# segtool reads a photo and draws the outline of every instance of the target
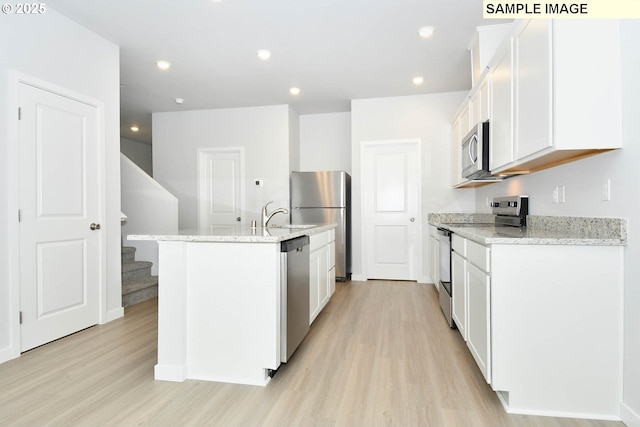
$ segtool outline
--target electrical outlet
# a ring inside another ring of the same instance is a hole
[[[565,187],[563,186],[555,186],[552,192],[552,200],[554,204],[563,203],[565,203]]]
[[[610,179],[607,179],[603,181],[601,188],[601,200],[604,201],[610,201],[611,197],[611,184]]]

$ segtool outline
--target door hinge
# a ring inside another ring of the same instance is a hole
[[[23,322],[23,314],[21,310],[19,313],[19,323],[22,324]]]
[[[18,120],[21,120],[21,107],[19,107],[18,110]]]
[[[18,222],[21,222],[22,218],[21,209],[18,209]]]

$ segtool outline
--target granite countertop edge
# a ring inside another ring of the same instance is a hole
[[[337,224],[325,224],[311,227],[299,228],[288,228],[272,227],[264,228],[258,227],[254,229],[248,226],[237,226],[233,225],[225,226],[215,226],[208,232],[200,232],[196,230],[182,230],[173,234],[133,234],[127,235],[127,240],[134,241],[191,242],[214,243],[277,243],[306,235],[316,234],[336,228]]]
[[[561,245],[584,246],[627,246],[627,220],[619,218],[558,217],[544,216],[528,216],[529,227],[516,228],[504,227],[474,227],[470,226],[456,227],[456,223],[467,224],[478,222],[491,223],[491,214],[480,214],[481,218],[474,218],[473,214],[429,214],[429,224],[434,226],[448,229],[456,234],[481,244],[488,245],[496,244],[513,245]],[[514,236],[504,236],[512,232]]]

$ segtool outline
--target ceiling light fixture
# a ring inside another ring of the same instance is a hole
[[[291,89],[289,90],[292,95],[298,95],[300,93],[300,89],[296,87],[291,87],[293,88],[289,88]]]
[[[424,26],[420,28],[419,27],[418,34],[423,38],[427,38],[431,37],[434,33],[436,29],[432,26]]]
[[[270,58],[271,56],[271,51],[265,49],[261,49],[257,51],[257,56],[262,60],[266,60]]]
[[[178,104],[182,104],[184,103],[184,99],[182,98],[175,98],[175,103]]]
[[[413,78],[413,83],[416,85],[420,85],[424,82],[424,78],[421,76],[417,76]]]
[[[171,63],[165,60],[160,60],[156,61],[156,66],[161,70],[167,70],[171,67]]]
[[[139,127],[136,125],[131,126],[131,131],[136,132],[140,131],[139,130]]]

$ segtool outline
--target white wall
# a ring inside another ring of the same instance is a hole
[[[289,127],[289,170],[300,170],[300,152],[301,148],[300,143],[300,122],[298,114],[290,107],[288,107],[289,113],[288,117]]]
[[[137,261],[152,261],[151,273],[157,276],[159,268],[159,261],[158,244],[154,241],[127,241],[127,235],[134,234],[173,234],[178,232],[178,200],[125,155],[121,154],[121,210],[128,217],[121,227],[123,246],[131,246],[136,248],[135,257]]]
[[[275,200],[270,209],[289,205],[290,140],[292,112],[286,104],[264,107],[206,110],[153,114],[153,155],[154,177],[157,181],[179,199],[179,229],[197,229],[197,150],[203,148],[245,147],[245,197],[246,203],[241,222],[248,223],[254,219],[259,221],[261,208],[267,201]],[[284,215],[274,216],[274,223],[288,222]],[[253,181],[258,178],[263,180],[264,187],[253,186]]]
[[[0,360],[6,360],[7,354],[16,349],[8,350],[12,339],[12,333],[20,329],[15,327],[18,314],[12,301],[19,301],[19,296],[12,293],[12,286],[17,280],[17,260],[13,254],[17,251],[12,247],[18,235],[16,217],[18,191],[15,186],[14,169],[16,150],[10,149],[17,144],[9,135],[10,121],[15,119],[15,105],[8,105],[8,71],[12,70],[100,101],[104,104],[104,115],[101,119],[104,125],[106,194],[105,218],[101,219],[103,225],[102,234],[106,241],[106,310],[103,321],[121,316],[120,225],[119,120],[119,54],[118,47],[47,7],[47,13],[40,15],[0,15],[0,100],[0,126],[3,142],[0,147],[0,198],[3,202],[0,214]]]
[[[300,115],[300,171],[339,170],[343,170],[351,174],[351,113],[346,111],[341,113],[314,114]]]
[[[120,152],[125,155],[128,159],[132,161],[145,172],[150,176],[153,176],[152,155],[152,146],[135,141],[123,138],[120,138]]]
[[[638,161],[640,157],[640,105],[637,100],[640,90],[640,20],[623,20],[621,25],[623,69],[622,73],[623,119],[623,140],[624,148],[522,177],[510,179],[498,184],[493,184],[476,190],[476,203],[478,211],[489,212],[485,199],[500,195],[525,194],[530,196],[530,213],[536,215],[584,216],[591,217],[620,217],[628,219],[628,245],[625,249],[624,270],[625,292],[625,320],[623,419],[629,425],[640,425],[640,418],[632,418],[631,411],[640,417],[640,323],[640,236],[640,208],[640,169]],[[566,203],[556,205],[552,201],[553,187],[565,185]],[[601,186],[607,179],[611,179],[611,201],[601,201]]]
[[[420,138],[422,142],[422,205],[423,277],[430,277],[427,260],[430,256],[428,249],[428,213],[437,212],[472,212],[475,207],[474,190],[453,190],[450,185],[450,120],[468,92],[452,92],[437,94],[357,100],[352,101],[352,145],[351,149],[352,163],[352,238],[353,276],[362,275],[361,242],[360,142],[367,141]]]

